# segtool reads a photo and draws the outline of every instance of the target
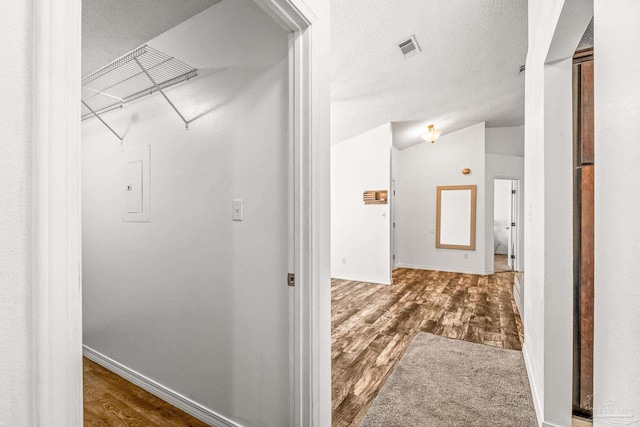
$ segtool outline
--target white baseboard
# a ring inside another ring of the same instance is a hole
[[[133,370],[85,345],[83,345],[83,355],[88,359],[102,366],[165,401],[187,413],[203,422],[215,427],[242,427],[242,426],[182,395]]]
[[[547,424],[542,421],[542,414],[541,397],[538,392],[537,387],[532,375],[529,356],[526,344],[526,341],[522,347],[523,358],[525,363],[526,370],[531,390],[537,421],[539,426],[544,427],[556,427],[551,425]]]
[[[336,275],[330,275],[333,279],[353,281],[370,283],[374,284],[378,284],[389,285],[392,283],[390,279],[385,280],[381,280],[380,278],[367,277],[363,276],[341,275],[340,274]]]
[[[513,286],[514,299],[520,316],[523,321],[524,321],[523,303],[522,289],[522,285],[518,286],[515,282]]]
[[[397,268],[404,268],[424,270],[428,270],[459,273],[465,274],[484,275],[490,275],[494,273],[491,271],[478,270],[464,269],[456,269],[446,268],[434,266],[399,263]]]

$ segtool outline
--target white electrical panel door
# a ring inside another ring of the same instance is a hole
[[[149,144],[130,147],[123,150],[123,213],[122,222],[150,222],[150,205],[149,201],[150,193],[150,149]]]
[[[143,169],[143,161],[135,161],[126,163],[126,199],[127,213],[143,213],[143,181],[142,177]]]

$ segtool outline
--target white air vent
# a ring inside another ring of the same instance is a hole
[[[403,42],[398,43],[398,46],[405,57],[409,57],[417,54],[421,51],[414,36],[413,35],[407,39],[402,41]]]

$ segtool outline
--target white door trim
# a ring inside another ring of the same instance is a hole
[[[34,306],[34,366],[37,380],[34,386],[35,424],[39,426],[82,426],[81,266],[80,179],[80,111],[81,49],[81,0],[36,0],[33,5],[34,32],[33,143],[33,192],[34,214],[33,222],[34,280],[33,288]]]
[[[328,250],[328,241],[323,240],[321,224],[325,213],[321,204],[322,180],[322,168],[328,169],[328,163],[323,163],[323,157],[318,155],[319,150],[329,151],[328,141],[321,140],[317,127],[322,124],[321,111],[317,108],[320,88],[316,77],[321,59],[319,49],[315,48],[317,40],[314,24],[318,19],[302,0],[254,0],[290,33],[289,54],[290,86],[290,126],[291,168],[290,212],[294,220],[290,222],[290,238],[294,243],[290,249],[289,263],[296,277],[296,285],[290,289],[290,309],[292,321],[290,325],[291,389],[291,426],[320,427],[330,424],[331,377],[330,364],[330,317],[322,315],[321,301],[324,297],[322,271],[323,251]],[[326,305],[330,306],[330,296],[326,295]]]
[[[34,152],[34,267],[35,367],[37,371],[34,402],[38,426],[81,426],[83,422],[82,387],[81,254],[80,139],[81,21],[81,0],[34,0],[34,113],[33,130]],[[328,319],[322,308],[321,299],[327,299],[323,263],[327,262],[328,241],[324,236],[328,214],[320,202],[326,185],[323,179],[328,176],[328,141],[321,140],[322,126],[329,126],[321,104],[325,102],[317,71],[322,60],[313,24],[318,19],[303,0],[254,0],[291,34],[290,50],[291,78],[291,140],[293,156],[293,237],[295,241],[292,259],[297,284],[291,291],[292,317],[292,337],[291,426],[321,426],[330,424],[330,341]]]

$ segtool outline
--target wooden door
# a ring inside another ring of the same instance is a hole
[[[574,412],[583,415],[591,415],[593,388],[593,341],[594,319],[594,162],[594,86],[593,49],[578,52],[574,58],[573,86],[574,108],[574,296]]]

